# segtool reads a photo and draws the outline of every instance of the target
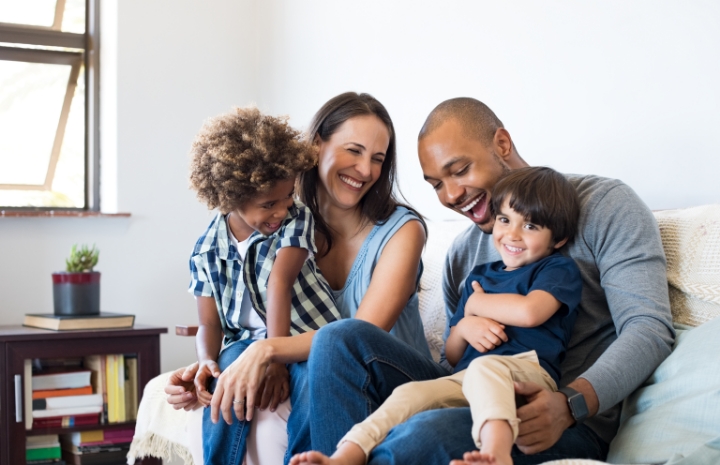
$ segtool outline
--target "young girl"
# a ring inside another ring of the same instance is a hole
[[[285,119],[263,115],[255,108],[237,108],[231,112],[211,119],[204,124],[192,145],[191,186],[210,209],[218,208],[219,212],[196,244],[190,260],[192,279],[189,290],[196,296],[200,323],[196,343],[199,366],[195,379],[198,400],[207,407],[210,403],[217,378],[254,340],[293,335],[317,329],[340,318],[330,288],[316,267],[313,217],[309,209],[294,198],[294,185],[298,174],[316,165],[317,154],[311,144],[301,141],[299,132],[291,128]],[[253,405],[245,405],[246,392],[236,392],[232,401],[236,422],[229,415],[224,417],[226,423],[212,424],[209,408],[203,412],[203,447],[205,464],[237,463],[237,457],[245,457],[245,441],[249,428],[246,424],[252,417]],[[289,396],[288,371],[283,364],[270,364],[265,380],[255,396],[262,408],[275,406]]]

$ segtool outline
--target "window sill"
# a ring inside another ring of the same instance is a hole
[[[36,211],[32,210],[0,210],[0,218],[23,217],[56,218],[67,218],[71,217],[76,218],[92,217],[113,218],[119,218],[130,217],[131,213],[107,213],[91,211],[52,210],[40,210]]]

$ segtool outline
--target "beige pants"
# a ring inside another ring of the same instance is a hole
[[[511,356],[497,356],[491,355],[479,357],[472,362],[467,369],[449,376],[433,380],[407,383],[396,388],[391,395],[379,408],[363,422],[355,425],[339,442],[338,447],[346,441],[352,442],[362,447],[367,457],[375,446],[381,443],[392,428],[408,419],[414,414],[432,409],[470,406],[473,421],[472,438],[480,449],[480,429],[487,420],[506,420],[511,426],[513,433],[513,440],[517,438],[519,421],[516,414],[515,395],[513,381],[532,382],[553,391],[557,390],[556,384],[550,376],[539,364],[536,352],[531,351]]]

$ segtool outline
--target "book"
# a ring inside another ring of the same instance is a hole
[[[101,417],[101,423],[108,423],[108,414],[107,393],[106,389],[107,385],[106,376],[106,355],[91,355],[84,358],[84,366],[92,371],[91,382],[95,394],[98,394],[102,396],[103,410]]]
[[[60,445],[59,440],[59,435],[55,434],[49,434],[51,435],[46,435],[26,436],[26,449],[40,448],[47,447],[54,447]]]
[[[61,450],[59,442],[56,446],[52,447],[32,448],[26,449],[26,461],[57,459],[61,459]]]
[[[98,414],[102,412],[102,405],[95,406],[73,407],[58,409],[33,410],[32,415],[34,419],[71,416],[75,416],[94,413]]]
[[[33,399],[33,410],[48,410],[78,407],[101,406],[103,403],[102,394],[88,394],[86,395],[68,396],[37,399]]]
[[[99,424],[99,413],[92,413],[90,414],[86,414],[67,416],[62,416],[43,418],[34,418],[32,422],[32,429],[53,428],[58,428],[60,427],[65,428],[83,425],[92,425]]]
[[[40,390],[79,388],[87,386],[90,386],[90,379],[91,371],[86,369],[74,370],[53,372],[40,372],[32,375],[32,385],[33,391]]]
[[[32,382],[32,360],[28,359],[24,359],[23,388],[24,393],[23,397],[24,405],[24,412],[25,426],[26,430],[32,429],[33,423],[33,419],[31,414],[32,410],[32,401],[33,397]]]
[[[137,367],[137,355],[129,355],[125,354],[125,388],[126,410],[126,421],[132,421],[136,420],[138,407],[138,390]]]
[[[62,451],[62,457],[68,464],[77,465],[100,465],[126,463],[127,459],[126,457],[130,447],[126,447],[119,450],[90,453],[75,453],[68,451]]]
[[[69,330],[75,330],[124,328],[133,327],[135,315],[102,312],[97,315],[68,315],[42,314],[26,314],[23,325],[45,329],[60,331]]]
[[[78,388],[60,389],[42,390],[32,391],[31,400],[44,399],[55,397],[59,397],[72,396],[92,394],[93,390],[92,386],[85,386]]]
[[[117,404],[118,422],[124,422],[127,420],[126,413],[125,380],[125,369],[124,354],[119,354],[115,356],[116,358],[116,368],[117,372],[116,376],[117,384]]]
[[[117,385],[115,377],[116,376],[115,363],[115,359],[114,355],[106,355],[105,358],[106,361],[105,366],[106,377],[105,377],[107,388],[107,400],[108,408],[107,423],[114,423],[118,422],[117,415],[117,406],[116,393]]]
[[[82,445],[88,443],[96,443],[105,441],[104,434],[105,432],[102,430],[90,430],[88,431],[73,432],[71,433],[62,435],[63,442],[68,442],[75,445]]]

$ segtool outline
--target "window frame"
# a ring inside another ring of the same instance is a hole
[[[42,50],[8,46],[0,46],[0,56],[10,60],[34,63],[67,64],[72,66],[67,89],[44,184],[40,185],[4,185],[17,190],[49,190],[58,158],[68,116],[72,93],[77,85],[80,67],[84,64],[85,92],[85,102],[84,207],[38,207],[26,206],[20,207],[0,206],[0,209],[10,212],[35,211],[40,212],[52,210],[74,212],[100,212],[100,132],[99,128],[100,102],[99,94],[100,80],[100,34],[99,27],[100,21],[99,0],[86,0],[85,23],[85,34],[59,31],[65,4],[65,0],[57,0],[53,27],[0,23],[0,42],[27,45],[36,45],[79,49],[83,52],[52,50]]]

